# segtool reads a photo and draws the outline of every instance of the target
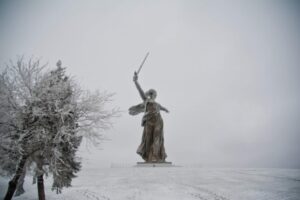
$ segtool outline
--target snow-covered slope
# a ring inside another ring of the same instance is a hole
[[[63,190],[63,193],[58,195],[51,191],[51,178],[46,179],[46,198],[49,200],[56,199],[85,200],[135,200],[177,200],[195,200],[199,199],[206,200],[285,200],[300,200],[300,170],[284,169],[216,169],[175,167],[165,168],[142,168],[128,167],[126,168],[112,168],[84,169],[73,182],[73,187]],[[27,177],[25,187],[26,193],[16,199],[37,199],[37,194],[36,185],[31,185],[31,177]],[[8,180],[0,178],[0,198],[6,190]]]

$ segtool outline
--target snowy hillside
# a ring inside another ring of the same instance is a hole
[[[195,200],[199,199],[206,200],[284,200],[300,200],[300,170],[284,169],[218,169],[196,168],[173,167],[169,168],[142,168],[128,167],[126,168],[113,168],[85,169],[78,174],[78,178],[74,179],[73,186],[68,189],[64,189],[62,194],[57,195],[50,190],[51,186],[50,178],[46,179],[46,196],[48,200],[61,199],[65,199],[80,200],[84,199],[91,200],[154,200],[176,200]],[[20,197],[14,199],[37,199],[37,192],[36,185],[31,185],[32,180],[31,177],[27,177],[25,187],[26,193]],[[8,180],[0,178],[0,198],[6,190]]]

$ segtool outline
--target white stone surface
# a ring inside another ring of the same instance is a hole
[[[138,163],[134,166],[139,167],[174,167],[176,166],[171,163],[173,162],[164,162],[158,163],[160,162],[156,163],[158,162],[136,162]]]

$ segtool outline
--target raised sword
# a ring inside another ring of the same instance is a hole
[[[139,68],[136,72],[137,76],[138,75],[140,71],[142,68],[142,67],[144,64],[146,60],[149,55],[149,53],[148,51],[142,62]]]

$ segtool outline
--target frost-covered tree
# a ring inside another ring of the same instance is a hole
[[[17,146],[17,141],[19,137],[19,136],[16,131],[14,131],[15,127],[14,126],[11,122],[10,112],[8,112],[12,109],[8,106],[9,102],[7,98],[4,98],[7,96],[4,83],[2,79],[0,79],[0,142],[1,140],[0,147],[0,167],[1,165],[0,175],[4,176],[11,175],[15,172],[15,166],[20,156]]]
[[[10,104],[7,97],[4,81],[3,79],[0,79],[0,142],[0,175],[5,176],[11,176],[14,174],[18,160],[21,154],[19,152],[18,146],[19,132],[17,131],[10,114],[13,109],[9,106]],[[20,178],[15,195],[17,196],[25,192],[23,188],[23,184],[25,173],[24,169]]]
[[[22,110],[22,106],[31,99],[31,92],[34,85],[37,82],[42,70],[44,66],[41,66],[38,60],[31,59],[27,62],[24,62],[23,58],[19,58],[16,63],[10,61],[5,70],[0,74],[0,88],[1,86],[0,95],[0,112],[1,116],[0,121],[0,155],[1,153],[0,162],[0,167],[2,174],[10,175],[14,173],[14,177],[10,183],[10,191],[14,191],[17,186],[18,181],[24,174],[24,169],[27,159],[27,155],[22,155],[19,146],[19,142],[21,134],[23,131],[21,126],[22,122],[21,116]],[[10,192],[8,196],[12,196],[13,192]]]
[[[53,176],[53,184],[52,189],[59,193],[63,187],[67,187],[71,186],[71,182],[75,175],[80,169],[80,163],[76,157],[76,153],[83,137],[95,141],[101,139],[100,129],[107,129],[110,125],[110,118],[117,114],[117,110],[104,110],[105,103],[110,100],[111,95],[97,92],[93,93],[80,89],[76,82],[66,75],[65,68],[61,67],[61,62],[59,61],[56,69],[42,74],[42,67],[39,67],[39,63],[34,62],[36,67],[32,70],[32,61],[25,66],[20,59],[16,65],[11,65],[14,73],[2,72],[3,86],[7,92],[2,94],[1,98],[14,99],[14,101],[8,100],[6,109],[14,113],[15,118],[7,118],[13,123],[12,134],[16,135],[15,139],[5,139],[5,141],[16,143],[17,150],[12,148],[9,149],[16,151],[19,162],[15,170],[14,176],[10,182],[6,197],[6,199],[11,199],[26,162],[33,163],[36,167],[36,176],[38,180],[38,189],[39,199],[45,199],[43,180],[43,174],[50,172]],[[19,83],[16,79],[21,78],[27,80],[20,82],[23,87],[16,89],[16,87]],[[10,127],[8,122],[3,121],[0,129],[7,129],[4,127]],[[1,142],[0,146],[4,146],[4,142]],[[0,164],[2,169],[3,168],[5,165]],[[29,71],[32,74],[25,74]],[[19,91],[20,95],[16,95]]]

